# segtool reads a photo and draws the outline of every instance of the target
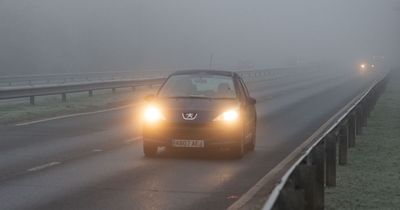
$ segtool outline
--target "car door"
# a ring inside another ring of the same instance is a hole
[[[242,105],[242,110],[244,113],[244,118],[245,134],[246,140],[249,141],[251,140],[251,135],[252,129],[254,125],[253,120],[254,122],[253,112],[252,114],[254,105],[249,104],[249,96],[247,90],[244,85],[243,81],[239,78],[238,81],[238,87]]]
[[[256,113],[255,104],[248,104],[249,108],[250,119],[255,122],[256,120],[256,116],[257,118]],[[240,81],[242,85],[246,98],[246,99],[248,102],[251,97],[247,88],[247,87],[242,79],[240,77]]]

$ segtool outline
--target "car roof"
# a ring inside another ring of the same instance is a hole
[[[191,74],[202,74],[219,75],[234,77],[238,77],[239,76],[236,72],[220,70],[180,70],[182,71],[178,71],[171,74],[171,76],[174,75]]]

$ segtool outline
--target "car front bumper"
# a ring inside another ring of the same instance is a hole
[[[238,124],[218,124],[214,123],[212,124],[178,124],[148,125],[144,125],[143,132],[143,141],[150,142],[158,146],[173,147],[173,140],[204,140],[204,148],[216,148],[237,145],[240,141],[242,137],[242,127]]]

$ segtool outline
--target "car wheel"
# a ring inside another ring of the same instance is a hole
[[[248,149],[249,151],[253,151],[255,150],[256,138],[256,126],[255,128],[254,126],[253,131],[251,135],[251,140],[248,145]]]
[[[152,157],[156,156],[158,150],[158,146],[150,142],[144,141],[143,142],[143,150],[146,157]]]
[[[243,157],[245,153],[245,148],[244,141],[243,137],[241,138],[239,143],[231,147],[231,152],[230,150],[232,157],[233,158],[238,159]]]

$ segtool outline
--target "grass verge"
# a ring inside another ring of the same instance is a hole
[[[377,209],[381,210],[390,209],[400,209],[400,93],[400,72],[396,72],[392,77],[388,85],[386,90],[378,102],[368,121],[368,127],[364,128],[363,134],[356,139],[356,147],[351,149],[350,152],[348,165],[344,166],[338,166],[337,177],[337,187],[326,189],[326,209],[331,210],[361,209],[365,210],[370,209]]]
[[[36,97],[34,106],[29,104],[29,99],[22,99],[3,101],[0,102],[0,124],[7,124],[23,122],[57,116],[99,110],[131,104],[143,98],[144,95],[154,92],[154,89],[149,89],[145,88],[141,89],[137,88],[137,90],[133,91],[129,89],[122,89],[113,94],[110,90],[96,91],[92,97],[88,97],[88,93],[67,94],[67,102],[62,104],[60,96],[52,96]]]

